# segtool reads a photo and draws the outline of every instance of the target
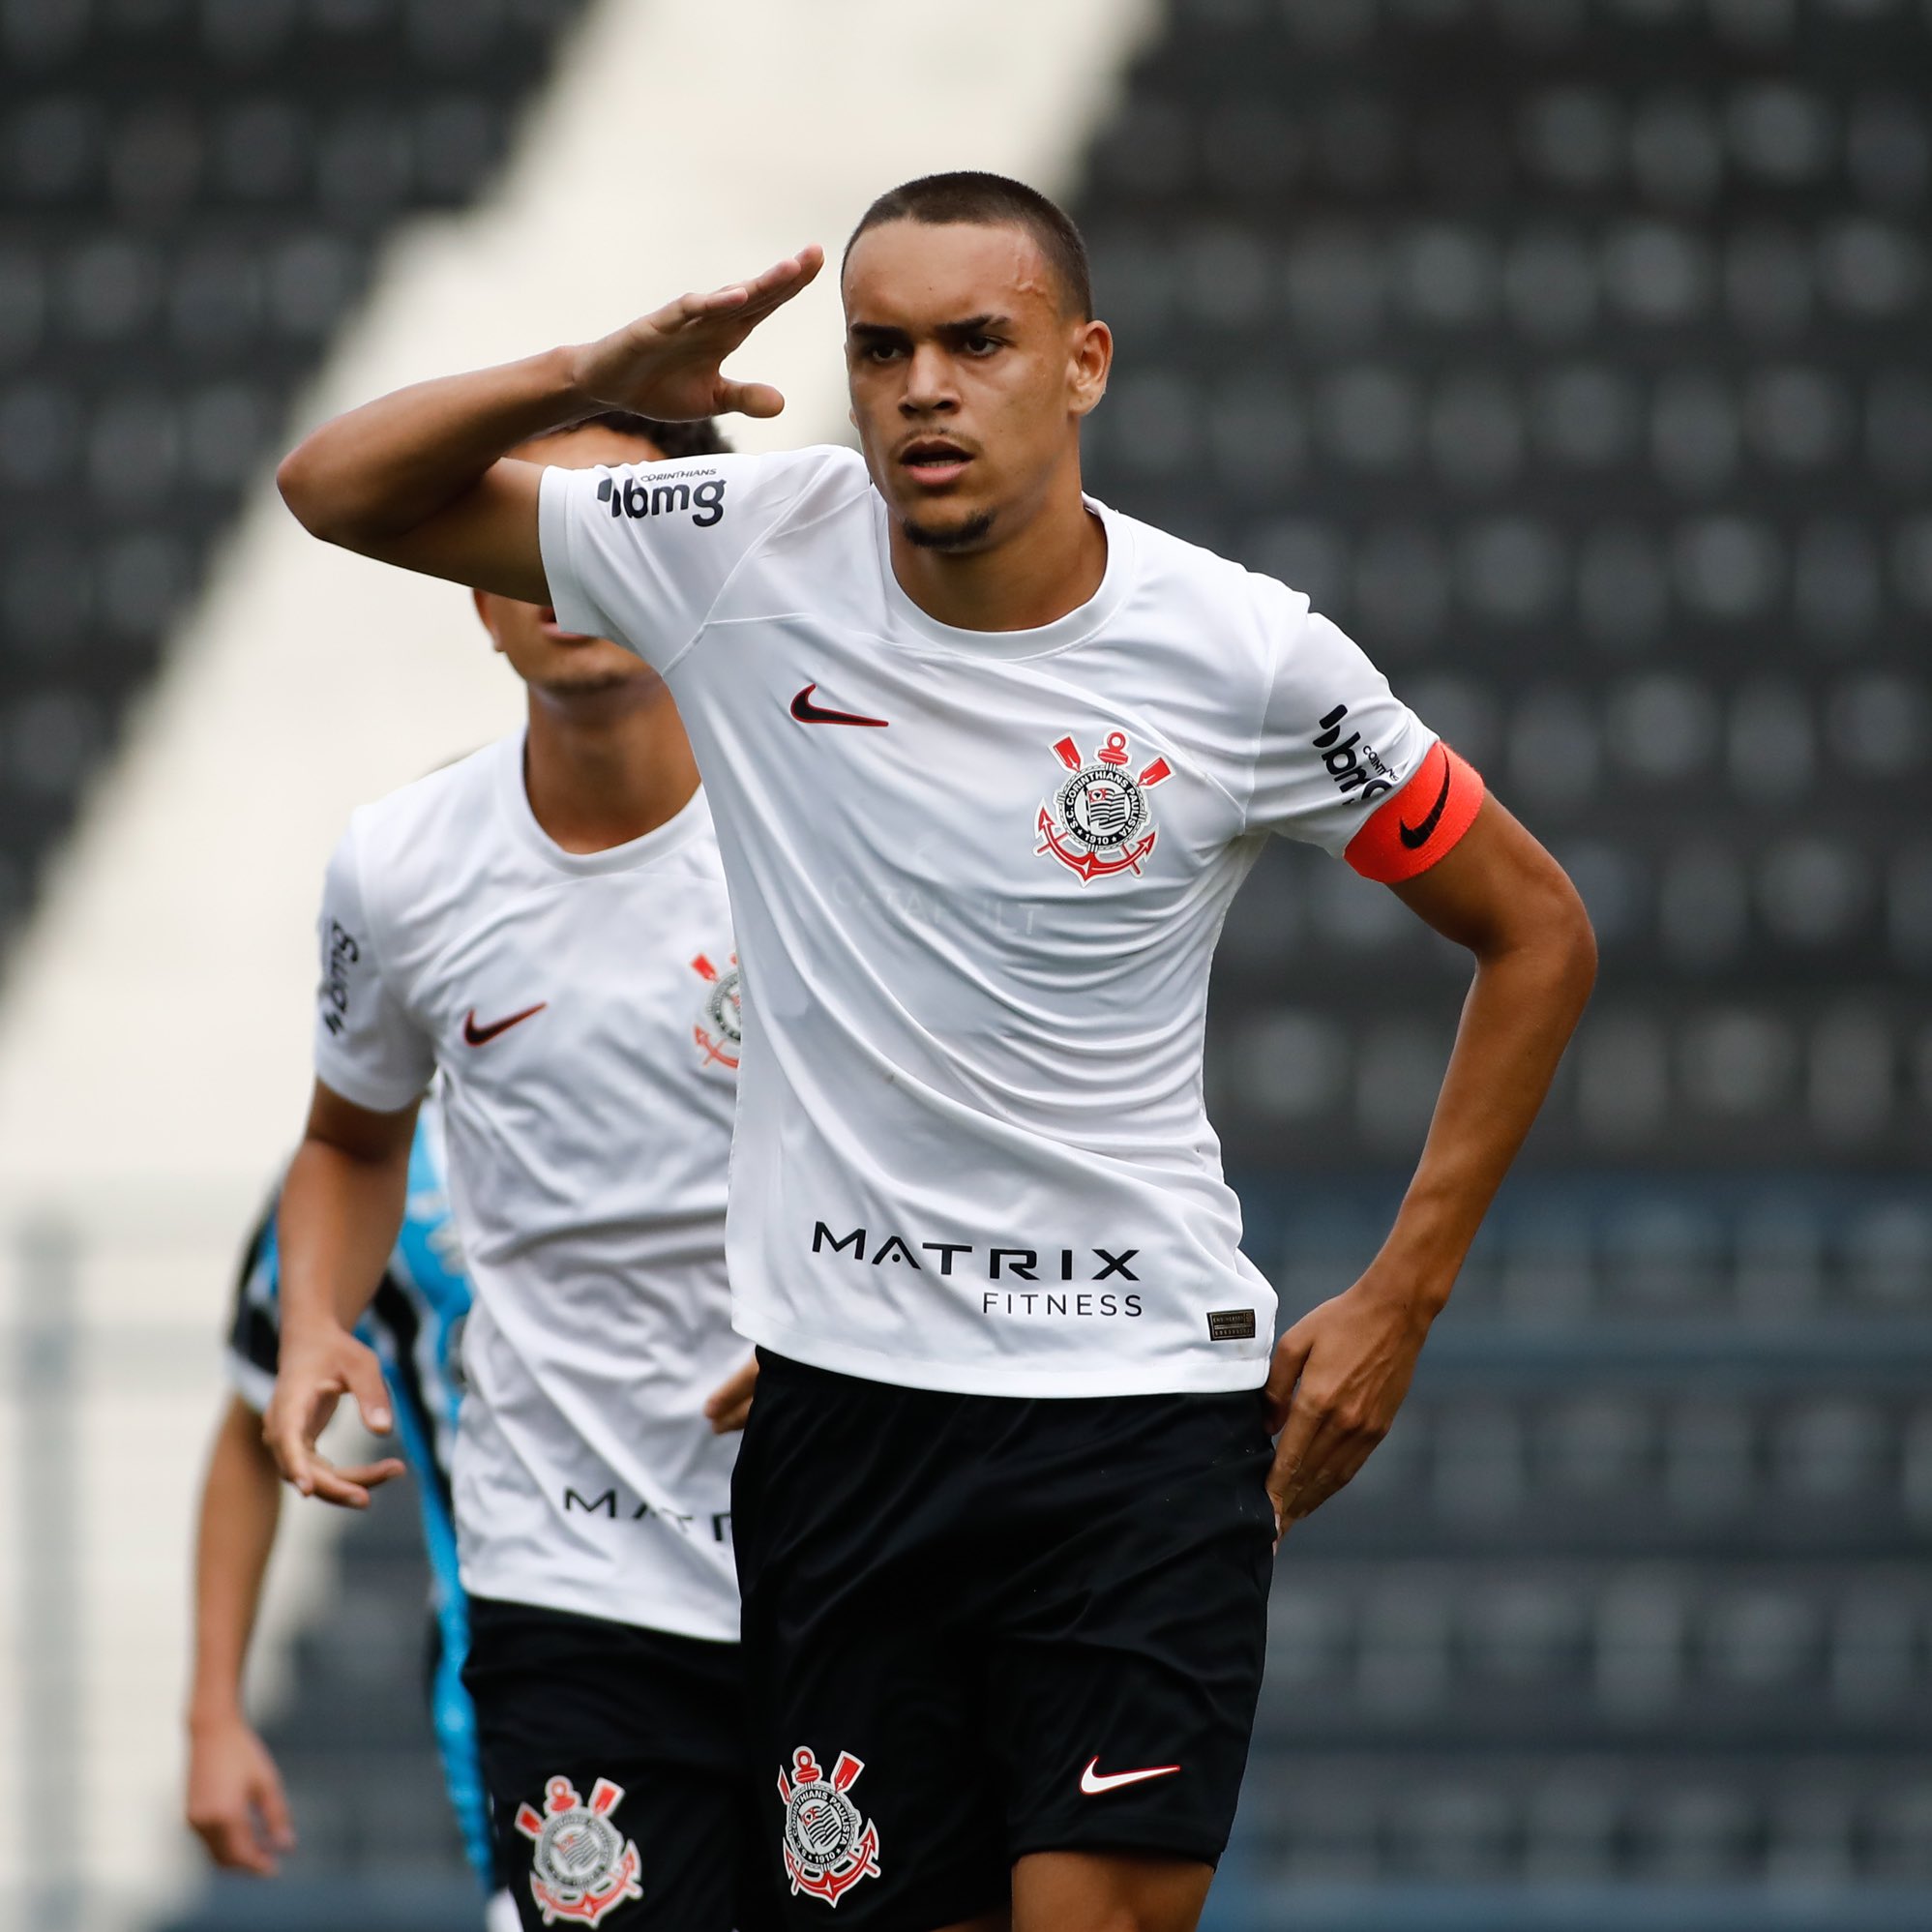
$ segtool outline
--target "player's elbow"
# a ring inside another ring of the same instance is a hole
[[[288,510],[311,535],[330,544],[355,550],[367,549],[367,538],[326,456],[315,448],[317,438],[312,435],[282,459],[276,472],[276,485]]]
[[[1539,847],[1518,860],[1505,878],[1497,880],[1475,933],[1468,940],[1480,967],[1504,967],[1526,995],[1575,1019],[1593,990],[1597,967],[1597,940],[1587,909],[1569,876]]]
[[[283,458],[276,472],[276,483],[285,506],[306,530],[324,541],[341,542],[326,491],[321,486],[308,442],[304,442]]]
[[[1598,948],[1592,923],[1581,897],[1567,875],[1552,860],[1538,895],[1532,930],[1534,946],[1546,961],[1546,972],[1556,996],[1572,1015],[1580,1015],[1593,989],[1598,967]]]

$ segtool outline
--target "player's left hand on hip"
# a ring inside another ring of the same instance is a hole
[[[755,1354],[707,1398],[703,1412],[714,1433],[720,1435],[742,1430],[747,1422],[758,1373],[758,1363]]]
[[[1352,1481],[1386,1434],[1409,1388],[1430,1320],[1414,1297],[1378,1280],[1372,1271],[1348,1291],[1307,1313],[1277,1343],[1266,1387],[1269,1428],[1280,1432],[1267,1486],[1275,1510],[1278,1537]]]

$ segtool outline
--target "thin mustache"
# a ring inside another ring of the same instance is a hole
[[[979,453],[971,442],[951,435],[928,432],[906,439],[895,450],[895,460],[902,460],[911,451],[925,445],[943,445],[966,456],[974,456]]]

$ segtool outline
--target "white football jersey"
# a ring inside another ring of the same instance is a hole
[[[656,832],[588,856],[564,852],[541,830],[527,802],[520,733],[356,812],[330,866],[320,924],[322,969],[314,1062],[320,1080],[352,1102],[385,1112],[408,1105],[440,1068],[451,1204],[475,1298],[461,1350],[465,1383],[453,1473],[462,1581],[472,1594],[558,1608],[707,1640],[738,1635],[728,1490],[736,1440],[712,1435],[700,1406],[748,1352],[730,1326],[724,1242],[728,1161],[739,1053],[737,968],[717,847],[703,791]]]
[[[1276,1298],[1240,1248],[1240,1219],[1203,1104],[1203,1038],[1211,954],[1229,903],[1268,832],[1344,851],[1389,804],[1410,813],[1424,864],[1474,815],[1467,778],[1452,811],[1397,796],[1436,742],[1354,644],[1287,587],[1094,504],[1109,538],[1105,580],[1088,603],[1037,631],[975,634],[936,623],[901,590],[890,566],[886,511],[857,454],[823,447],[783,456],[720,456],[634,469],[544,472],[542,555],[561,623],[626,642],[664,671],[691,734],[718,825],[744,966],[745,1066],[728,1239],[737,1325],[788,1357],[878,1381],[961,1392],[1062,1396],[1244,1388],[1264,1379]]]

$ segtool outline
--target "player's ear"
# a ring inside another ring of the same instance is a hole
[[[1093,409],[1105,394],[1113,358],[1113,338],[1109,325],[1096,319],[1078,323],[1071,348],[1071,404],[1075,415],[1083,416]]]
[[[490,638],[494,649],[500,652],[504,648],[493,619],[493,600],[490,594],[478,589],[471,589],[472,603],[478,618]]]

